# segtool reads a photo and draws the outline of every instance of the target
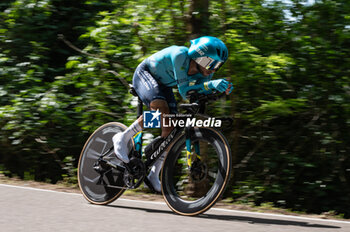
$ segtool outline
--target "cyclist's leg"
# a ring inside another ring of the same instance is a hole
[[[153,77],[149,71],[147,66],[145,63],[141,63],[135,72],[133,79],[133,85],[135,90],[142,101],[149,109],[154,110],[159,110],[162,114],[168,114],[171,112],[176,111],[176,101],[173,93],[171,88],[167,87],[162,84],[157,82],[157,80]],[[162,123],[162,137],[165,138],[171,132],[173,128],[167,127],[163,127]],[[139,118],[139,122],[143,124],[143,118]],[[163,122],[163,120],[160,121]]]
[[[172,89],[169,87],[164,86],[160,86],[160,91],[157,97],[160,98],[151,102],[151,109],[155,110],[159,109],[163,114],[170,114],[168,113],[176,114],[177,112],[177,104]],[[159,175],[166,155],[166,150],[161,156],[154,164],[147,178],[148,178],[157,192],[161,192],[161,183],[159,179]],[[162,135],[160,135],[164,138],[168,136],[171,132],[173,129],[173,127],[166,127],[162,124]],[[167,125],[169,125],[169,122],[166,122]]]
[[[130,126],[123,132],[115,134],[112,138],[115,153],[118,158],[124,162],[127,163],[129,162],[129,158],[128,155],[132,147],[132,145],[131,138],[140,131],[142,130],[142,118],[139,118]]]
[[[162,167],[163,162],[167,152],[163,152],[163,153],[153,165],[149,174],[147,177],[150,182],[151,182],[153,187],[156,192],[161,192],[161,185],[159,177],[160,171]],[[150,104],[150,109],[153,110],[159,110],[162,114],[161,119],[162,125],[162,131],[161,136],[163,139],[169,135],[172,129],[171,127],[164,127],[163,122],[163,114],[169,114],[170,110],[169,109],[168,104],[165,100],[161,99],[154,99]]]
[[[124,162],[128,164],[129,160],[128,155],[132,147],[132,137],[143,129],[143,118],[141,115],[136,121],[123,132],[117,134],[112,138],[115,152],[117,157]],[[152,95],[149,90],[153,89],[153,85],[154,79],[153,81],[148,77],[152,75],[150,75],[144,62],[142,62],[135,71],[133,78],[133,85],[137,93],[143,102],[148,106],[150,102],[150,96]]]
[[[176,112],[176,101],[173,93],[171,88],[165,86],[157,82],[148,70],[147,65],[141,64],[139,70],[136,70],[133,80],[133,85],[138,95],[142,99],[143,103],[147,105],[149,109],[154,110],[159,110],[162,114],[167,114]],[[161,186],[159,178],[159,174],[162,167],[163,162],[165,155],[165,151],[158,160],[153,165],[149,174],[147,178],[149,179],[153,187],[157,192],[161,192]],[[162,123],[162,132],[161,137],[164,138],[169,135],[173,128],[169,127],[165,127]],[[139,121],[143,122],[142,117]],[[160,121],[163,123],[163,120]],[[156,140],[152,141],[155,142]]]
[[[165,95],[162,91],[159,84],[153,77],[150,73],[146,64],[142,62],[135,71],[133,78],[133,85],[135,90],[142,101],[145,104],[150,108],[154,110],[159,109],[163,113],[169,113]],[[123,162],[128,163],[129,161],[128,155],[132,147],[132,137],[137,133],[142,130],[143,126],[143,118],[141,115],[128,129],[121,133],[116,134],[113,138],[114,149],[116,154],[118,158],[122,160]],[[165,134],[169,132],[164,132]]]
[[[178,113],[177,108],[177,103],[173,92],[171,87],[167,87],[163,85],[161,85],[160,88],[161,92],[160,90],[159,96],[163,97],[165,100],[167,104],[167,108],[165,114],[176,114]],[[172,125],[170,126],[165,127],[167,126],[162,127],[162,137],[164,138],[168,136],[174,128]],[[166,121],[166,125],[168,125],[171,123],[167,122]]]

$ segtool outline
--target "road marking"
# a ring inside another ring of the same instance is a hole
[[[350,221],[346,221],[334,220],[326,219],[312,218],[300,216],[285,215],[268,213],[255,212],[236,210],[226,209],[213,207],[208,211],[206,212],[215,211],[219,211],[233,213],[234,213],[263,216],[271,216],[276,217],[293,219],[297,219],[302,220],[300,219],[308,220],[326,222],[342,223],[346,224],[350,224]],[[37,191],[45,192],[58,193],[71,195],[82,196],[82,194],[78,193],[63,192],[59,191],[43,189],[24,186],[11,185],[5,184],[0,184],[0,186],[14,188],[30,190]],[[123,201],[130,202],[147,204],[162,205],[166,205],[166,203],[162,202],[149,201],[137,200],[127,199],[123,198],[119,198],[118,201]]]
[[[49,192],[58,193],[74,195],[82,195],[77,193],[64,192],[52,190],[43,189],[30,187],[24,186],[11,185],[5,184],[0,184],[0,186],[16,188],[23,189],[38,191],[45,192]]]

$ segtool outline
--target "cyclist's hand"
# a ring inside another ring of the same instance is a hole
[[[232,91],[234,88],[232,84],[233,83],[229,83],[228,87],[225,92],[227,96],[228,95],[232,92]]]
[[[216,80],[213,80],[208,82],[208,86],[210,89],[214,89],[222,93],[223,92],[225,92],[228,88],[230,83],[224,79],[220,79]]]

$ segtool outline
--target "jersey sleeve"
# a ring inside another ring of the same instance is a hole
[[[201,78],[196,81],[195,85],[202,86],[200,85],[204,85],[204,83],[210,81],[212,78],[213,74],[210,74],[209,76]],[[201,89],[200,87],[199,93],[207,94],[211,94],[212,92],[212,90],[210,89],[205,89],[207,88]]]
[[[173,67],[174,76],[176,80],[180,95],[185,99],[186,99],[186,94],[188,90],[186,90],[189,85],[189,81],[186,68],[185,63],[187,56],[187,55],[184,50],[178,50],[174,52],[173,52],[171,56]]]

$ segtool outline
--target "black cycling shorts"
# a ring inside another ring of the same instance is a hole
[[[142,61],[142,63],[138,65],[137,69],[135,71],[133,78],[133,86],[138,95],[144,104],[150,109],[150,104],[153,100],[160,99],[165,100],[168,104],[170,113],[175,114],[177,113],[177,105],[174,94],[171,87],[168,87],[157,81],[150,73],[146,63]]]

